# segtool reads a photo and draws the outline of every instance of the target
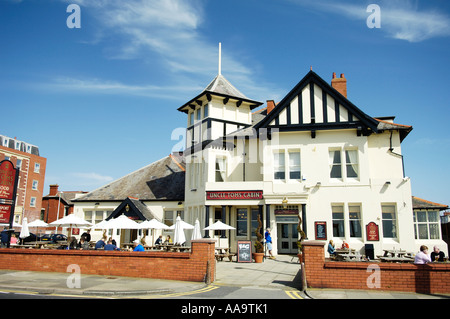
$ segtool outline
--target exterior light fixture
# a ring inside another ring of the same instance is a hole
[[[282,203],[283,209],[286,209],[287,207],[288,201],[286,197],[284,197],[284,200],[283,198]]]

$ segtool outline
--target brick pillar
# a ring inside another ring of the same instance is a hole
[[[306,282],[309,287],[319,287],[317,280],[322,277],[322,274],[325,275],[324,267],[325,259],[325,255],[324,248],[327,242],[317,241],[304,241],[303,244],[304,251],[303,252],[303,260],[305,267]]]

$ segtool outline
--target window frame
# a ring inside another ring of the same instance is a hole
[[[391,204],[387,203],[381,205],[381,217],[383,233],[383,238],[388,238],[398,240],[398,214],[396,204]],[[390,232],[393,234],[392,236],[388,235],[387,231],[388,231],[387,225],[386,225],[388,221],[393,221],[392,223]],[[385,218],[384,215],[387,214],[393,214],[394,218]],[[393,207],[393,212],[387,211],[385,209],[389,207]]]

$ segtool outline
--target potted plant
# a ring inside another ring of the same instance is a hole
[[[255,250],[256,251],[252,254],[255,261],[255,263],[260,263],[263,261],[264,255],[264,246],[262,242],[263,241],[263,237],[260,231],[262,227],[262,222],[261,222],[259,214],[258,215],[258,226],[256,230],[255,231],[257,239],[256,240],[254,244]]]

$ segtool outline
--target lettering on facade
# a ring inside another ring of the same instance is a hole
[[[262,199],[263,197],[263,192],[261,191],[207,191],[206,194],[206,199],[209,200],[253,200]]]

